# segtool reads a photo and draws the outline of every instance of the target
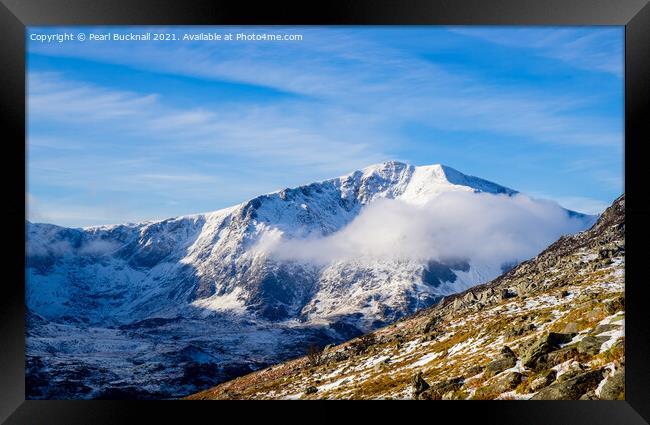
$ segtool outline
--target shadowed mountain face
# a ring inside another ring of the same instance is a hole
[[[264,195],[227,209],[155,222],[72,229],[46,224],[27,223],[27,268],[26,273],[28,389],[29,398],[164,397],[186,394],[268,364],[303,354],[307,345],[343,341],[437,302],[440,298],[494,278],[502,272],[503,263],[471,258],[381,258],[370,261],[349,257],[325,261],[280,257],[259,248],[264,239],[280,235],[284,241],[311,240],[337,235],[379,200],[397,200],[406,204],[435,205],[436,199],[446,193],[483,193],[514,197],[515,191],[440,165],[417,167],[389,161],[338,178]],[[594,218],[566,211],[584,229]]]
[[[439,303],[373,332],[315,353],[252,373],[188,397],[192,399],[385,399],[454,400],[458,399],[619,400],[625,399],[625,196],[620,196],[588,231],[562,237],[532,259],[523,262],[492,281],[446,297]],[[427,279],[431,280],[447,273],[447,268],[429,265]]]

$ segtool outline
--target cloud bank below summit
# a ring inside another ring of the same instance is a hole
[[[424,204],[415,205],[398,199],[380,199],[367,206],[352,222],[336,233],[325,236],[315,235],[300,239],[286,239],[280,230],[273,229],[266,233],[252,249],[257,252],[262,252],[277,260],[320,263],[325,264],[338,261],[412,260],[416,261],[464,259],[502,263],[525,260],[532,257],[563,235],[585,230],[595,221],[593,216],[573,217],[555,202],[535,199],[519,194],[512,196],[465,192],[449,192],[440,195]]]

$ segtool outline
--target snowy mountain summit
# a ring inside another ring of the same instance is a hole
[[[515,191],[442,165],[414,166],[391,160],[333,179],[267,194],[222,210],[152,222],[75,229],[27,222],[27,236],[28,376],[33,377],[27,393],[33,398],[66,397],[98,397],[117,394],[141,397],[177,396],[194,391],[255,368],[303,354],[307,343],[321,344],[345,340],[431,305],[444,296],[490,280],[518,262],[530,258],[564,233],[574,233],[589,227],[596,218],[565,210],[548,202],[531,200]]]

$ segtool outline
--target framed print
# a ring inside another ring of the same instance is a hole
[[[10,201],[5,209],[9,245],[2,325],[2,419],[10,423],[110,423],[130,421],[135,410],[185,418],[186,410],[206,413],[235,406],[225,401],[293,400],[299,401],[374,400],[373,414],[398,401],[414,401],[405,408],[432,412],[424,401],[437,401],[434,409],[469,420],[505,423],[647,424],[650,379],[643,272],[649,215],[642,150],[647,138],[649,6],[643,1],[545,2],[352,2],[237,4],[224,2],[20,1],[2,0],[2,102],[7,151],[5,171]]]

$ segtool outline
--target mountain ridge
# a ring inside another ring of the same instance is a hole
[[[260,195],[231,206],[205,212],[193,213],[159,219],[147,220],[132,222],[95,225],[78,227],[72,226],[64,226],[51,223],[26,221],[29,224],[49,225],[64,228],[86,230],[93,230],[97,229],[106,230],[119,226],[133,226],[153,224],[176,219],[190,219],[201,216],[223,212],[240,206],[266,196],[294,190],[302,190],[314,185],[326,183],[331,183],[355,176],[360,175],[368,177],[376,173],[381,174],[388,169],[410,170],[411,174],[414,170],[431,171],[441,177],[445,178],[448,183],[470,187],[481,190],[479,186],[495,188],[495,193],[515,194],[517,191],[475,176],[465,174],[449,166],[442,164],[434,164],[418,166],[395,160],[389,160],[381,163],[373,164],[353,172],[336,177],[303,184],[296,186],[283,188]],[[473,187],[472,182],[477,186]]]

